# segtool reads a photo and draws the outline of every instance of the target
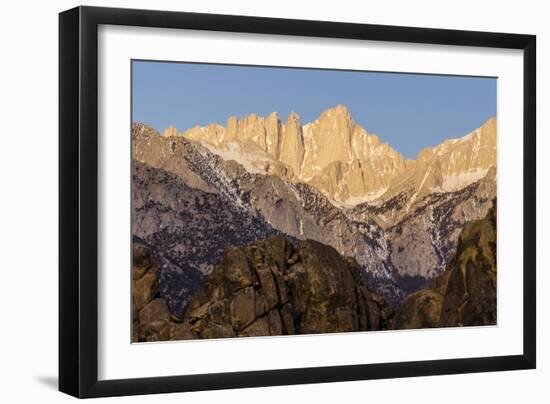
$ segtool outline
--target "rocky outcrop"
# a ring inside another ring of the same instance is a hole
[[[132,270],[132,301],[133,315],[132,342],[149,342],[170,339],[173,325],[172,318],[166,302],[160,295],[158,285],[158,268],[152,253],[148,247],[139,243],[133,243],[132,259],[133,263]]]
[[[443,302],[445,298],[445,294],[448,276],[451,272],[447,271],[441,275],[433,279],[427,287],[411,294],[402,302],[397,314],[395,324],[396,329],[409,329],[432,328],[439,327]]]
[[[218,266],[208,277],[205,285],[191,300],[180,321],[181,327],[191,330],[200,338],[221,338],[243,336],[283,335],[374,330],[390,328],[394,311],[383,299],[367,289],[361,278],[361,269],[353,259],[343,258],[332,248],[311,240],[300,241],[295,248],[289,240],[282,236],[276,236],[245,247],[233,247],[226,251],[222,265]]]
[[[495,204],[485,219],[470,224],[465,227],[460,237],[456,257],[450,264],[450,271],[440,321],[440,326],[483,325],[496,324],[497,318],[496,291],[497,271],[496,264],[497,260],[496,255],[496,199]]]
[[[396,319],[396,328],[415,328],[457,326],[495,325],[497,320],[496,283],[496,198],[492,207],[484,219],[472,222],[465,226],[460,235],[456,254],[445,272],[433,280],[428,288],[421,290],[410,295],[404,300]]]
[[[138,244],[133,244],[133,250],[132,255],[133,259],[132,280],[132,294],[133,308],[137,313],[157,296],[159,292],[157,276],[157,267],[149,250],[146,246]]]

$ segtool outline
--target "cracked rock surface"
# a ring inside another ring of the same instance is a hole
[[[155,336],[148,336],[149,340],[212,338],[325,333],[376,330],[391,328],[394,312],[390,305],[381,297],[368,290],[361,277],[361,269],[354,259],[343,257],[333,248],[311,240],[301,240],[294,246],[289,238],[282,236],[274,236],[247,246],[231,247],[225,252],[222,264],[218,266],[209,274],[203,287],[192,297],[181,318],[170,317],[167,307],[154,299],[139,312],[138,327],[156,330]]]

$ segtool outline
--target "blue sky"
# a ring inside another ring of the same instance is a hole
[[[291,110],[297,112],[303,124],[313,121],[326,109],[341,104],[347,106],[354,120],[370,133],[374,133],[408,158],[414,158],[421,148],[438,144],[448,138],[463,136],[496,114],[496,78],[485,78],[346,71],[254,67],[225,65],[133,61],[133,103],[132,107],[133,121],[147,123],[161,131],[172,124],[180,130],[215,122],[225,126],[228,117],[234,115],[239,117],[254,113],[265,116],[276,110],[285,121]]]

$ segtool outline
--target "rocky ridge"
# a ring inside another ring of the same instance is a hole
[[[283,124],[276,112],[265,118],[252,114],[239,119],[230,116],[225,127],[217,124],[211,124],[204,127],[197,126],[180,133],[171,128],[167,132],[172,136],[179,135],[188,139],[205,143],[226,159],[234,158],[239,161],[246,161],[259,173],[273,173],[295,182],[303,182],[312,185],[338,204],[350,207],[363,203],[390,199],[404,190],[411,190],[408,208],[429,193],[456,191],[484,177],[491,167],[496,167],[496,120],[492,117],[479,128],[459,139],[450,139],[435,147],[422,149],[415,160],[407,160],[387,144],[382,144],[377,136],[369,133],[354,121],[345,106],[339,105],[323,112],[317,120],[302,126],[299,116],[293,112]]]
[[[332,248],[311,240],[304,240],[297,243],[282,236],[275,236],[245,246],[228,248],[224,254],[223,262],[209,274],[203,287],[193,296],[181,317],[171,316],[162,298],[155,297],[153,292],[147,294],[146,305],[136,313],[134,325],[134,341],[152,341],[176,339],[219,338],[250,336],[283,335],[379,330],[392,328],[394,312],[392,307],[381,297],[370,291],[363,282],[359,265],[352,258],[343,258]],[[134,272],[140,272],[143,250],[137,245],[134,249]],[[142,296],[140,278],[135,278],[134,285],[135,295]]]

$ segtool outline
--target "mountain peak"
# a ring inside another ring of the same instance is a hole
[[[300,118],[298,114],[294,111],[291,111],[288,117],[287,122],[288,123],[296,123],[300,124]]]
[[[181,134],[175,126],[168,126],[163,132],[163,136],[166,137],[171,137],[178,136]]]
[[[354,124],[354,122],[350,113],[346,106],[342,104],[338,104],[337,106],[324,110],[316,121],[327,121],[334,122],[340,125],[350,126]]]
[[[280,120],[279,112],[273,111],[266,117],[266,120]]]
[[[344,115],[351,116],[350,112],[346,106],[342,104],[339,104],[335,106],[327,109],[320,115],[322,115],[326,114],[330,115],[334,114],[339,115]]]

